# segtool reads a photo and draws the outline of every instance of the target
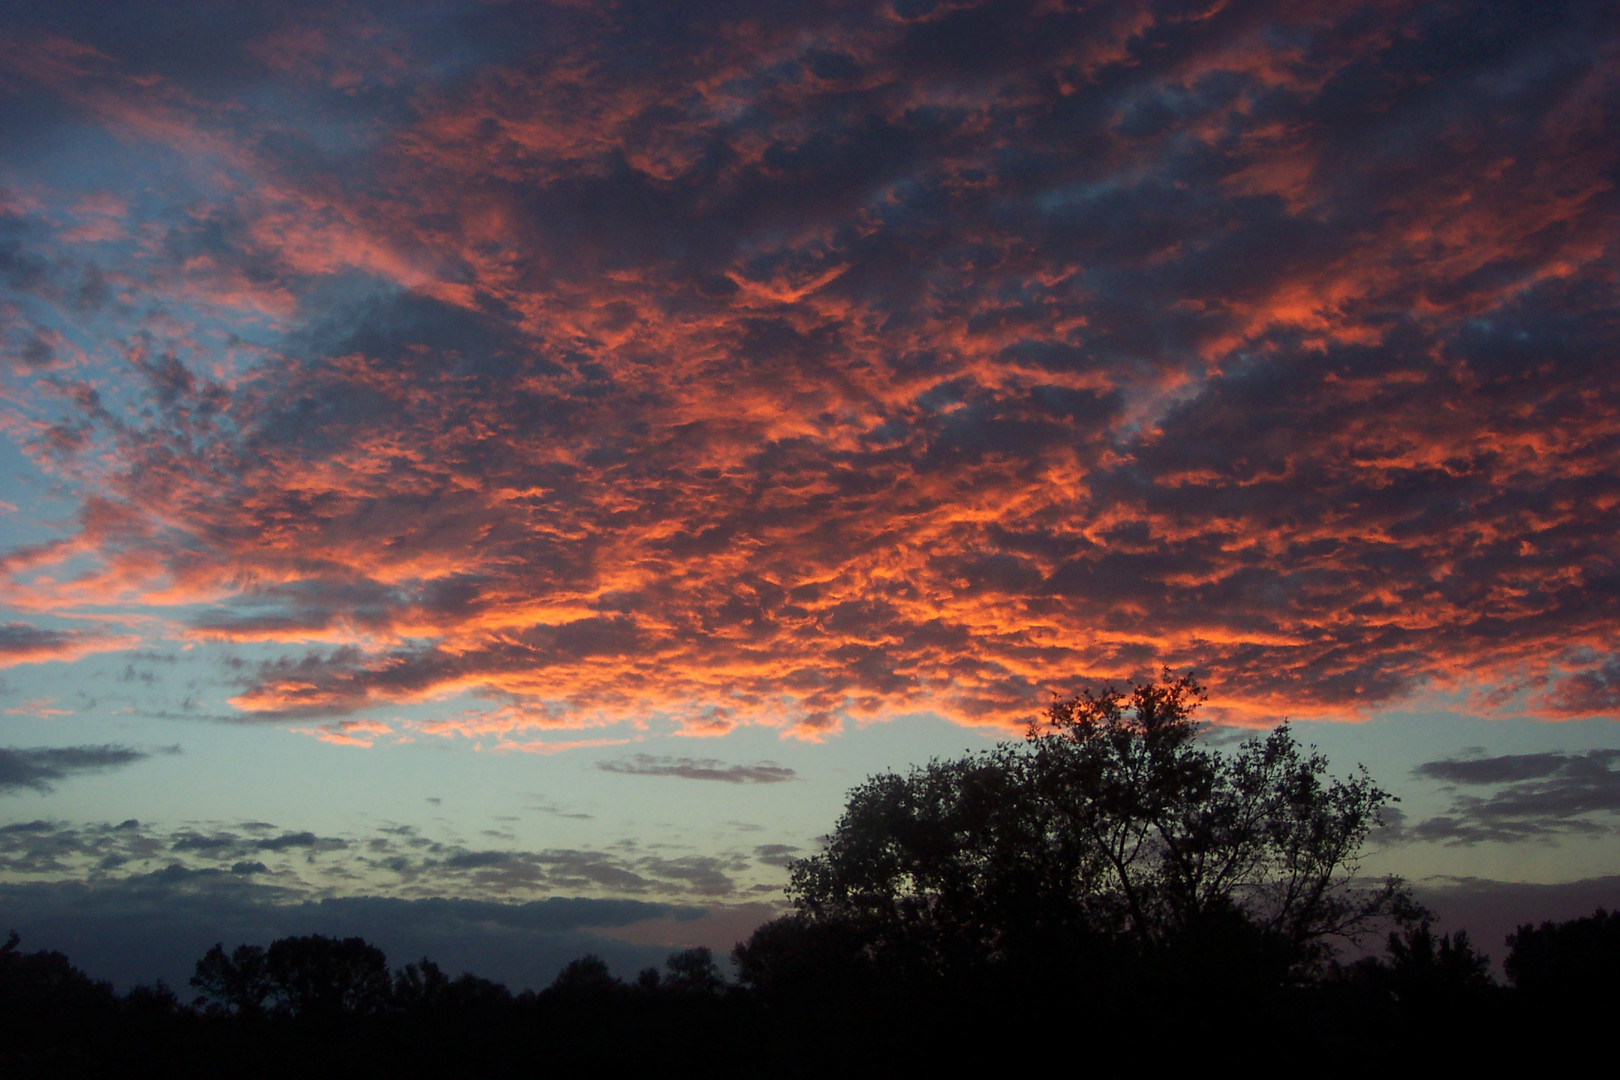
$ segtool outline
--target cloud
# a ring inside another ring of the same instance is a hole
[[[756,723],[819,739],[846,725],[929,710],[959,722],[1019,727],[1051,691],[1196,665],[1229,723],[1364,715],[1435,687],[1476,690],[1497,709],[1551,717],[1610,715],[1620,614],[1620,474],[1612,285],[1614,30],[1605,4],[1305,5],[1258,2],[1198,13],[1143,0],[1078,9],[992,0],[901,16],[891,4],[759,5],[742,31],[721,8],[450,6],[404,23],[381,8],[280,6],[194,25],[35,7],[19,14],[0,60],[0,145],[22,186],[0,194],[0,264],[10,435],[78,508],[45,539],[6,553],[0,601],[18,612],[85,615],[118,608],[210,656],[250,642],[259,650],[215,709],[253,718],[372,718],[471,694],[522,711],[510,748],[553,746],[516,730],[647,719],[700,734]],[[114,641],[11,623],[0,656],[69,659]],[[353,745],[370,735],[319,726],[316,737]]]
[[[0,794],[26,788],[42,792],[50,792],[55,784],[74,776],[120,768],[148,758],[149,753],[114,744],[88,746],[33,748],[0,748]]]
[[[289,728],[293,732],[311,735],[325,743],[370,748],[374,743],[374,736],[393,736],[395,731],[386,724],[370,720],[350,720],[319,728]]]
[[[1414,770],[1415,775],[1447,784],[1453,800],[1448,812],[1422,822],[1404,831],[1408,837],[1460,845],[1554,837],[1563,833],[1599,833],[1612,831],[1620,814],[1620,750],[1597,749],[1579,753],[1551,752],[1478,758],[1446,759],[1422,764]],[[1476,795],[1463,788],[1495,789]]]
[[[781,867],[786,867],[797,858],[798,847],[793,845],[777,844],[758,845],[754,850],[755,855],[762,864]]]
[[[361,888],[410,900],[452,895],[469,900],[538,900],[562,894],[595,895],[664,903],[731,902],[753,894],[763,885],[774,892],[778,875],[760,869],[775,864],[741,851],[699,853],[686,848],[626,843],[593,848],[515,846],[490,849],[422,836],[415,828],[385,827],[370,835],[324,836],[308,831],[281,830],[266,823],[168,828],[131,819],[119,824],[79,824],[43,819],[0,826],[0,875],[19,880],[106,882],[160,877],[173,881],[214,880],[245,874],[260,875],[285,903],[354,893]]]
[[[1620,657],[1611,656],[1604,664],[1574,673],[1560,678],[1542,700],[1544,707],[1553,714],[1564,717],[1607,716],[1611,718],[1620,717]]]
[[[765,762],[748,765],[730,765],[714,759],[699,759],[636,754],[629,758],[604,760],[598,763],[598,768],[607,772],[639,776],[663,776],[741,784],[761,784],[776,783],[797,779],[793,769]]]
[[[127,983],[161,976],[181,987],[198,957],[216,941],[261,943],[290,933],[359,934],[382,945],[400,963],[426,954],[453,970],[461,967],[520,986],[546,985],[564,962],[590,950],[605,956],[624,974],[657,963],[672,945],[708,944],[719,953],[775,910],[759,903],[758,864],[745,852],[712,855],[627,842],[604,849],[480,849],[431,838],[412,826],[384,826],[368,836],[324,837],[256,821],[173,829],[137,820],[77,824],[43,819],[0,825],[0,905],[25,939],[42,947],[61,948],[85,968]]]
[[[136,638],[80,631],[49,630],[18,622],[0,623],[0,667],[48,661],[71,661],[92,653],[126,648],[138,643]]]
[[[347,841],[334,838],[321,838],[310,832],[305,831],[296,833],[283,833],[275,837],[263,838],[252,842],[255,848],[262,851],[279,851],[291,848],[322,850],[339,850],[348,847]]]

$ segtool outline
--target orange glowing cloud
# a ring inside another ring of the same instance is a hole
[[[0,668],[29,663],[75,661],[90,654],[131,648],[139,644],[139,638],[128,635],[112,635],[91,631],[49,630],[18,622],[0,623]]]
[[[217,103],[172,71],[139,83],[112,44],[66,43],[7,65],[123,145],[150,147],[201,171],[184,208],[146,209],[126,194],[4,196],[17,230],[17,340],[81,350],[69,377],[18,364],[6,430],[81,503],[76,528],[5,554],[0,599],[17,612],[161,614],[200,649],[254,648],[227,703],[248,716],[351,718],[305,731],[332,742],[370,742],[371,713],[470,694],[495,704],[410,728],[547,753],[534,731],[625,722],[706,734],[759,723],[806,738],[920,709],[968,724],[1021,725],[1051,689],[1195,666],[1228,717],[1361,716],[1434,687],[1545,716],[1609,715],[1620,581],[1620,400],[1611,374],[1615,154],[1595,135],[1619,92],[1575,11],[1458,58],[1457,40],[1494,31],[1455,13],[1388,5],[1231,5],[1182,19],[1144,3],[1007,15],[989,35],[969,4],[904,19],[888,7],[764,12],[744,28],[717,28],[695,9],[646,39],[636,11],[568,10],[568,34],[464,41],[454,79],[436,44],[342,13],[257,36],[244,56],[279,93]],[[78,300],[90,258],[118,275],[121,302]]]

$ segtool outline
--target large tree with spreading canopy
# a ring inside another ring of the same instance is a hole
[[[1417,909],[1396,879],[1366,884],[1356,876],[1361,849],[1390,797],[1361,770],[1346,779],[1332,779],[1324,756],[1300,745],[1286,723],[1227,754],[1206,744],[1194,715],[1205,693],[1190,675],[1174,677],[1168,672],[1125,693],[1110,687],[1055,700],[1022,740],[989,751],[871,778],[854,790],[823,852],[792,864],[788,892],[797,914],[738,950],[744,975],[759,974],[790,926],[824,933],[832,929],[886,967],[945,972],[1073,950],[1145,957],[1202,949],[1217,939],[1275,959],[1275,969],[1299,971],[1331,956],[1333,944]]]

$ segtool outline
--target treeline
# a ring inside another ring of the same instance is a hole
[[[1327,1073],[1412,1061],[1499,1063],[1594,1044],[1620,1000],[1620,910],[1521,928],[1507,939],[1504,986],[1463,932],[1437,936],[1425,922],[1388,935],[1384,956],[1327,965],[1311,979],[1290,979],[1240,939],[1184,941],[1154,956],[1118,957],[1105,966],[1079,970],[1068,963],[991,965],[973,976],[878,965],[853,928],[791,917],[764,926],[734,952],[741,978],[727,981],[708,948],[685,949],[625,982],[594,955],[572,961],[545,990],[517,992],[467,972],[452,978],[428,958],[391,970],[383,951],[359,938],[297,937],[206,953],[184,996],[160,982],[117,994],[54,951],[24,952],[15,933],[0,950],[0,1075],[228,1077],[337,1076],[491,1076],[565,1070],[594,1075],[780,1076],[910,1074],[925,1068],[1031,1066],[1057,1050],[1067,1059],[1124,1052],[1163,1065],[1219,1064],[1261,1055],[1316,1060]]]
[[[646,968],[631,984],[615,977],[600,958],[587,955],[568,964],[547,989],[518,991],[466,972],[454,978],[426,958],[392,971],[382,950],[360,938],[290,937],[260,946],[215,947],[200,959],[186,992],[159,983],[136,986],[120,997],[109,983],[92,979],[57,951],[24,952],[16,934],[0,950],[0,1077],[36,1076],[297,1077],[492,1076],[567,1069],[595,1075],[619,1075],[653,1066],[676,1075],[758,1075],[752,1064],[733,1055],[763,1049],[745,1044],[759,1011],[749,994],[725,982],[708,948],[675,951],[664,969]]]
[[[707,949],[684,950],[624,983],[595,956],[573,961],[546,990],[517,992],[471,974],[452,978],[426,958],[394,971],[381,951],[363,940],[310,936],[211,950],[198,961],[186,998],[160,984],[117,996],[54,953],[22,953],[15,938],[0,956],[0,1077],[151,1074],[177,1077],[615,1075],[785,1077],[1000,1073],[1029,1069],[1302,1068],[1333,1074],[1425,1064],[1450,1069],[1548,1061],[1577,1046],[1594,1047],[1620,1002],[1620,912],[1520,928],[1508,939],[1504,987],[1464,933],[1435,935],[1434,918],[1397,878],[1367,883],[1357,873],[1361,849],[1390,797],[1363,772],[1336,781],[1321,754],[1299,744],[1285,725],[1226,754],[1205,744],[1193,719],[1203,688],[1166,671],[1160,680],[1055,701],[1021,742],[868,780],[854,790],[823,851],[790,865],[787,893],[795,912],[760,927],[733,951],[738,981],[727,982]],[[1383,933],[1384,955],[1347,962],[1340,947]]]

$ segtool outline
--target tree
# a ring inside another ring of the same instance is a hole
[[[218,943],[200,960],[190,981],[203,995],[197,1000],[211,1009],[250,1018],[263,1015],[269,1001],[277,1012],[298,1016],[326,1018],[372,1014],[389,1006],[391,981],[385,953],[361,938],[333,939],[318,935],[277,939],[267,949],[243,944],[227,955]]]
[[[266,954],[266,966],[271,980],[292,1016],[329,1018],[369,1015],[385,1010],[390,1003],[391,977],[384,951],[358,937],[336,939],[318,935],[282,938],[272,942]]]
[[[1610,912],[1600,907],[1592,915],[1567,921],[1520,925],[1506,940],[1509,950],[1503,969],[1519,994],[1532,1003],[1565,1012],[1587,1012],[1613,1009],[1620,1001],[1620,910]]]
[[[103,1017],[114,1008],[116,1000],[111,984],[93,979],[71,964],[67,956],[55,951],[21,952],[19,934],[12,929],[5,944],[0,946],[0,1023],[0,1029],[9,1029],[8,1034],[25,1034],[45,1023],[85,1023],[89,1018]]]
[[[227,956],[221,943],[216,943],[197,963],[189,984],[201,992],[196,1003],[215,1013],[227,1013],[245,1017],[258,1017],[264,1013],[266,1000],[276,991],[266,970],[265,953],[262,947],[242,944]]]
[[[40,1076],[81,1075],[91,1071],[86,1064],[114,1031],[118,1003],[111,984],[93,979],[72,964],[64,954],[54,951],[21,952],[19,935],[13,929],[0,949],[0,1076]]]
[[[1438,1000],[1466,998],[1490,991],[1495,985],[1491,977],[1489,957],[1476,951],[1465,930],[1435,936],[1429,919],[1425,918],[1414,925],[1388,935],[1386,948],[1389,958],[1390,985],[1402,1000],[1430,1004]]]
[[[600,1001],[618,996],[625,988],[623,983],[611,974],[609,967],[603,959],[594,953],[571,960],[559,973],[547,991],[555,998],[570,1001]]]
[[[725,984],[711,950],[704,945],[671,952],[666,961],[667,979],[662,980],[662,987],[675,993],[704,996],[717,994],[723,990]]]
[[[424,957],[418,962],[408,964],[393,976],[393,1006],[404,1011],[436,1010],[488,1015],[510,1005],[513,996],[504,985],[465,972],[452,981],[434,961]]]
[[[1193,716],[1205,693],[1190,675],[1177,678],[1166,672],[1126,693],[1109,688],[1054,701],[1023,742],[868,780],[854,791],[823,853],[791,865],[788,892],[802,924],[836,923],[855,930],[887,966],[938,972],[1079,951],[1127,952],[1140,957],[1207,947],[1214,937],[1237,942],[1242,956],[1273,955],[1294,972],[1324,960],[1334,938],[1354,937],[1389,916],[1419,911],[1396,879],[1368,889],[1355,878],[1359,851],[1389,797],[1361,771],[1347,780],[1329,780],[1324,756],[1301,748],[1285,724],[1227,756],[1200,743]]]

